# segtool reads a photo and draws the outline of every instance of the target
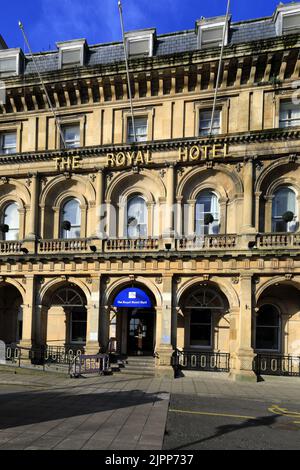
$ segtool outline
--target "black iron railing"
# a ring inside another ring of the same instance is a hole
[[[300,377],[300,356],[295,356],[275,354],[258,354],[254,360],[253,365],[253,369],[257,375],[265,375],[288,376],[296,376]]]
[[[74,362],[75,358],[83,354],[83,350],[79,348],[77,349],[53,346],[44,346],[32,348],[26,348],[18,346],[13,344],[8,344],[10,345],[6,345],[6,361],[13,363],[18,363],[20,367],[21,365],[29,362],[34,365],[41,365],[62,364],[70,366]]]
[[[196,370],[200,371],[221,372],[229,372],[230,368],[230,354],[228,353],[213,352],[199,351],[195,352],[191,351],[182,351],[176,350],[174,355],[172,359],[172,364],[175,369],[184,370]]]

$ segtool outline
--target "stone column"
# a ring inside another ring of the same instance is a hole
[[[243,216],[243,222],[242,231],[244,234],[253,233],[255,232],[255,228],[253,225],[253,164],[252,160],[247,160],[244,165],[244,193]]]
[[[26,292],[24,296],[22,308],[23,312],[23,324],[22,339],[20,342],[20,347],[32,348],[35,344],[35,339],[37,335],[35,330],[37,325],[36,319],[34,318],[35,314],[35,279],[33,275],[31,276],[26,276]]]
[[[274,196],[265,196],[265,217],[264,232],[269,233],[273,232],[272,231],[272,210],[273,200]]]
[[[162,281],[162,293],[163,301],[161,311],[161,331],[160,338],[157,338],[157,343],[158,347],[156,349],[159,357],[157,363],[160,369],[164,371],[163,373],[168,372],[173,373],[171,365],[171,359],[173,352],[173,347],[171,343],[172,331],[172,305],[173,279],[172,274],[168,274],[163,276]]]
[[[93,237],[98,238],[103,238],[104,232],[103,228],[105,228],[101,226],[101,218],[103,218],[104,214],[104,209],[103,205],[104,199],[104,179],[103,170],[101,169],[97,171],[96,188],[96,209],[95,226],[93,230]]]
[[[38,179],[37,174],[33,174],[35,175],[32,175],[31,184],[31,196],[30,209],[29,228],[29,232],[28,237],[25,237],[29,240],[36,240],[37,236],[37,219],[38,213],[37,209],[38,203]]]
[[[253,361],[255,355],[252,346],[252,322],[254,306],[253,305],[252,282],[252,275],[249,273],[242,273],[240,277],[240,312],[237,333],[237,344],[238,348],[235,355],[235,368],[231,372],[231,377],[237,380],[242,380],[257,381],[256,376],[252,369]]]
[[[86,346],[85,350],[87,354],[97,354],[100,348],[99,339],[100,300],[100,287],[101,275],[91,276],[91,282],[90,286],[91,294],[87,304],[87,323]]]
[[[174,216],[173,212],[174,206],[174,188],[175,184],[174,180],[175,174],[174,168],[174,164],[169,164],[167,172],[167,192],[165,217],[164,230],[164,236],[171,238],[174,236]]]

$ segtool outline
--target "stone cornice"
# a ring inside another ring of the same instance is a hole
[[[195,138],[173,139],[155,141],[134,145],[122,144],[99,146],[88,147],[64,150],[54,150],[33,152],[19,153],[7,155],[0,155],[0,165],[10,165],[34,162],[50,161],[57,157],[78,156],[83,159],[100,156],[104,156],[108,153],[113,152],[123,152],[136,150],[158,152],[178,150],[179,148],[197,145],[203,146],[217,144],[240,145],[252,143],[278,142],[283,141],[300,139],[300,129],[274,129],[262,131],[255,131],[244,133],[237,133],[230,135],[221,135],[210,138]]]

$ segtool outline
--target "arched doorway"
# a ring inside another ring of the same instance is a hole
[[[229,311],[229,305],[227,299],[216,285],[201,284],[190,289],[185,294],[180,301],[180,309],[183,315],[182,319],[184,326],[184,336],[181,340],[184,344],[178,345],[187,350],[201,350],[214,351],[216,350],[225,352],[229,352],[229,332],[230,328],[229,319],[226,315]]]
[[[73,348],[82,348],[86,343],[87,319],[86,297],[80,288],[71,282],[65,285],[48,294],[48,301],[47,326],[45,334],[45,341],[48,346],[63,346]]]
[[[12,285],[3,283],[0,287],[0,340],[4,341],[6,344],[17,343],[22,339],[22,328],[23,324],[22,313],[22,307],[23,301],[22,296],[17,288]]]
[[[155,346],[156,310],[155,299],[151,292],[143,286],[134,285],[130,287],[126,287],[120,290],[113,296],[112,307],[115,314],[111,316],[111,328],[110,337],[115,336],[117,341],[117,348],[118,352],[124,355],[137,355],[152,356],[154,352]]]

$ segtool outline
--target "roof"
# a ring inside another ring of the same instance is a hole
[[[228,42],[228,46],[274,38],[277,36],[273,17],[269,17],[259,19],[233,23],[230,23]],[[164,56],[187,52],[192,52],[198,50],[198,42],[196,30],[187,30],[169,34],[157,35],[154,44],[153,56],[159,57]],[[124,52],[122,42],[99,44],[87,47],[85,63],[85,66],[108,65],[124,61]],[[59,51],[51,51],[33,54],[38,63],[41,72],[49,72],[58,70],[59,58]],[[25,55],[25,76],[35,72],[33,61],[29,55]]]

